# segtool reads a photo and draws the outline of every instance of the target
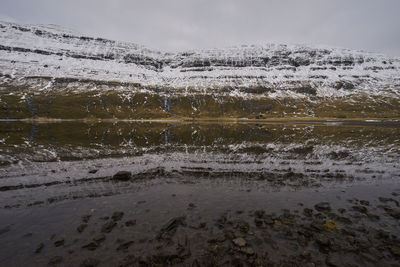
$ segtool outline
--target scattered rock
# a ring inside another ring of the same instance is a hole
[[[89,172],[87,173],[94,174],[98,172],[98,170],[96,169],[92,169],[94,170],[89,170]]]

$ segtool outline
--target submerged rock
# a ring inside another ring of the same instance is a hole
[[[82,248],[87,249],[91,251],[96,250],[98,248],[99,244],[95,242],[91,242],[83,246],[82,247]]]
[[[63,257],[59,256],[55,256],[51,258],[50,259],[48,263],[50,265],[55,265],[61,263],[63,261]]]
[[[84,230],[88,225],[86,224],[82,224],[77,227],[77,231],[80,233],[82,233]]]
[[[136,220],[130,220],[125,222],[125,226],[129,227],[132,226],[136,225]]]
[[[125,181],[127,181],[131,179],[132,177],[132,173],[128,171],[120,171],[116,173],[113,177],[114,180]]]
[[[103,233],[110,233],[117,224],[115,221],[112,221],[108,222],[102,226],[101,231]]]
[[[106,236],[102,234],[99,235],[93,238],[94,241],[99,244],[99,243],[103,242],[106,238]]]
[[[121,220],[124,215],[124,212],[114,212],[112,216],[111,217],[113,221],[117,221]]]
[[[44,244],[42,243],[40,243],[37,247],[35,251],[36,254],[40,253],[44,247]]]
[[[178,227],[179,226],[186,226],[186,217],[184,216],[179,216],[181,217],[176,217],[169,220],[161,229],[157,237],[160,238],[166,237],[165,236],[165,235],[169,235],[169,236],[173,235]]]
[[[250,256],[255,254],[254,250],[250,247],[242,247],[241,249],[241,253],[242,252]]]
[[[127,241],[129,242],[125,242],[118,246],[117,251],[122,250],[126,250],[135,242],[133,241]]]
[[[323,212],[327,212],[331,210],[330,204],[327,202],[322,202],[317,204],[313,207],[318,211]]]
[[[62,238],[60,239],[55,241],[54,244],[57,248],[58,247],[64,245],[65,240]]]
[[[92,215],[86,215],[82,216],[82,222],[87,223],[88,223]]]
[[[368,209],[364,206],[353,206],[352,209],[361,213],[367,213],[368,211]]]
[[[86,259],[78,266],[83,267],[97,267],[100,263],[101,262],[97,259],[91,258],[87,258],[89,259]]]

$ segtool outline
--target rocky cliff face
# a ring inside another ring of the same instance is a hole
[[[211,96],[216,103],[243,101],[261,101],[261,106],[270,108],[244,108],[244,117],[248,113],[261,113],[265,115],[272,110],[270,100],[279,101],[286,98],[307,100],[311,103],[342,98],[356,102],[361,100],[373,98],[377,106],[389,101],[392,108],[399,102],[400,89],[400,59],[376,54],[334,48],[280,45],[270,45],[248,46],[169,53],[151,50],[134,44],[84,36],[53,26],[23,25],[0,22],[0,88],[2,96],[3,107],[10,115],[13,100],[28,104],[29,114],[33,115],[41,112],[32,112],[32,106],[37,95],[45,95],[47,105],[52,105],[48,95],[85,94],[102,95],[109,92],[117,93],[122,106],[125,100],[139,106],[144,105],[142,100],[133,101],[132,97],[142,93],[160,98],[155,105],[169,116],[174,116],[168,113],[177,106],[176,102],[187,102],[178,109],[184,114],[197,114],[203,112],[197,110],[204,99]],[[307,109],[296,112],[303,115],[314,115],[315,111]],[[285,115],[288,110],[269,115]],[[224,106],[218,106],[218,110],[224,114]],[[195,100],[181,100],[189,96]],[[17,111],[24,108],[13,105]],[[98,104],[105,109],[104,104]]]

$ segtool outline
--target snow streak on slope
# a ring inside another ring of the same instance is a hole
[[[32,76],[49,77],[55,78],[59,77],[137,83],[145,87],[170,88],[173,93],[195,92],[200,93],[222,93],[234,96],[271,96],[269,97],[314,95],[321,96],[341,96],[363,92],[372,95],[390,95],[398,97],[400,81],[400,59],[377,54],[341,49],[292,45],[276,45],[272,44],[191,51],[179,53],[165,53],[148,49],[134,44],[84,36],[52,26],[22,25],[0,22],[0,67],[1,79],[6,82]]]

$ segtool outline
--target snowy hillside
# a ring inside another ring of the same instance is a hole
[[[170,53],[155,51],[133,44],[83,36],[52,26],[22,25],[0,22],[0,72],[5,82],[15,78],[35,76],[72,78],[135,83],[150,87],[173,88],[175,93],[184,92],[188,89],[201,92],[225,93],[244,96],[250,92],[241,88],[258,88],[257,95],[279,96],[286,95],[298,95],[341,96],[361,91],[371,94],[399,94],[400,74],[400,60],[376,54],[340,49],[316,47],[278,45],[270,45],[249,46]]]

